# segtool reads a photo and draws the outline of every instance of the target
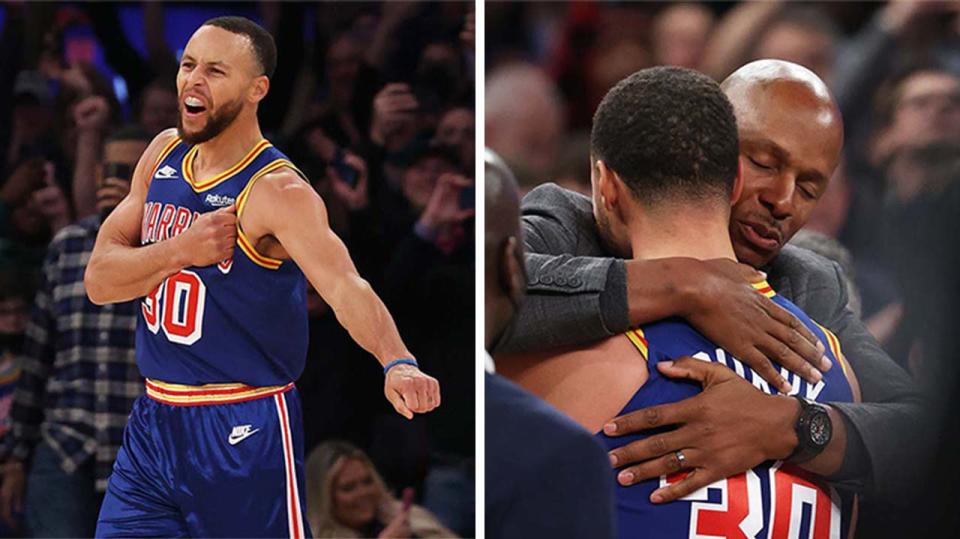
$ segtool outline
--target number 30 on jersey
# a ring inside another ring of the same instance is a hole
[[[142,300],[142,311],[145,323],[152,333],[157,334],[161,328],[169,341],[185,345],[190,345],[198,341],[202,335],[202,325],[206,288],[198,274],[189,270],[183,270],[167,278]]]

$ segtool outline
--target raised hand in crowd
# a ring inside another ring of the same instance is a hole
[[[109,103],[104,97],[97,95],[93,95],[80,100],[73,108],[73,119],[78,129],[82,131],[100,131],[105,127],[110,115]]]
[[[103,97],[96,94],[84,98],[75,104],[72,111],[73,119],[78,131],[76,153],[76,161],[73,174],[72,193],[77,217],[82,218],[96,213],[96,199],[95,170],[100,158],[105,128],[110,116],[109,102]]]
[[[412,504],[414,493],[413,489],[408,487],[403,492],[402,504],[399,511],[390,521],[384,530],[378,535],[378,539],[407,539],[412,537],[412,529],[410,525],[410,508]]]
[[[63,191],[55,180],[54,165],[48,161],[44,165],[44,186],[32,193],[31,201],[50,224],[51,232],[55,233],[72,222],[72,209]]]
[[[374,97],[370,138],[374,143],[391,149],[395,146],[406,141],[407,136],[412,136],[416,126],[416,114],[419,108],[419,104],[408,85],[403,83],[392,83],[387,85]]]
[[[382,532],[378,535],[378,539],[409,539],[412,535],[409,520],[409,508],[399,512]]]
[[[79,64],[72,64],[69,68],[61,70],[57,73],[59,80],[66,86],[75,91],[77,95],[85,97],[93,94],[93,85]]]
[[[335,156],[333,161],[329,163],[326,170],[331,182],[332,188],[337,197],[341,199],[350,211],[359,211],[367,208],[369,204],[368,191],[368,173],[367,166],[364,160],[352,153],[340,149],[337,153],[340,157]]]
[[[18,165],[10,176],[0,189],[0,200],[12,207],[20,206],[29,200],[32,193],[43,185],[45,161],[40,157],[36,157],[24,161]]]
[[[937,0],[920,1],[912,0],[892,0],[883,9],[882,22],[889,30],[895,34],[901,35],[911,30],[920,28],[920,23],[930,22],[934,18],[947,16],[951,14],[956,15],[960,9],[956,2]]]
[[[419,219],[417,224],[432,235],[443,233],[452,226],[457,225],[476,214],[473,206],[464,208],[461,202],[461,195],[464,190],[473,186],[473,181],[459,174],[447,173],[439,177],[430,199]]]

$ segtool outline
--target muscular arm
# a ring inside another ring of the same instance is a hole
[[[147,295],[167,277],[188,266],[187,254],[178,241],[183,235],[147,246],[140,246],[140,231],[143,209],[150,181],[149,176],[162,148],[170,141],[176,131],[171,129],[163,132],[154,139],[137,164],[132,181],[131,191],[103,223],[100,230],[84,276],[84,284],[91,302],[99,305],[126,301]]]
[[[309,184],[288,168],[264,176],[252,187],[240,216],[240,227],[255,245],[275,239],[286,253],[303,271],[314,288],[333,310],[337,318],[356,343],[369,352],[384,366],[396,359],[413,358],[400,336],[393,318],[367,281],[360,276],[343,243],[330,228],[324,203]],[[398,413],[410,420],[415,413],[429,412],[440,404],[439,382],[410,365],[398,365],[389,370],[385,382],[385,394]]]
[[[339,321],[359,345],[374,355],[383,366],[395,359],[412,356],[400,336],[392,317],[381,300],[366,280],[359,275],[345,246],[329,226],[325,204],[312,187],[289,170],[283,170],[266,176],[255,185],[241,220],[242,229],[251,237],[273,235],[302,270],[312,285],[333,310]]]

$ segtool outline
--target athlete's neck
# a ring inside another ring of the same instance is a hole
[[[221,133],[209,140],[198,145],[197,155],[194,161],[194,174],[201,176],[207,176],[221,172],[231,167],[243,158],[258,143],[264,138],[261,132],[254,112],[253,118],[247,118],[243,112]]]
[[[672,208],[666,211],[658,211],[640,216],[630,225],[629,233],[634,259],[644,260],[677,257],[684,257],[704,260],[722,258],[736,260],[728,229],[729,214],[721,210],[689,207],[690,208]]]

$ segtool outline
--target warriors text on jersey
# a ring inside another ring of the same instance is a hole
[[[176,236],[186,230],[201,214],[237,204],[238,242],[232,258],[207,267],[189,267],[167,278],[143,300],[136,338],[137,361],[141,372],[147,379],[192,386],[216,383],[240,383],[254,387],[285,385],[299,377],[304,365],[307,343],[307,319],[305,303],[305,277],[293,262],[274,259],[257,252],[238,225],[249,193],[256,181],[267,173],[286,167],[297,170],[282,153],[265,140],[254,146],[246,156],[228,170],[211,178],[194,178],[192,166],[198,150],[176,137],[164,147],[151,173],[151,180],[143,212],[141,243],[145,245]]]
[[[779,461],[764,463],[748,471],[714,483],[674,502],[654,505],[648,500],[653,491],[682,478],[684,472],[642,482],[630,487],[617,486],[617,515],[620,538],[656,537],[666,539],[708,538],[779,539],[783,538],[832,539],[847,537],[854,503],[852,494],[839,492],[824,481],[788,464]],[[630,331],[627,336],[648,362],[649,378],[630,400],[619,415],[658,404],[674,402],[693,396],[701,391],[700,385],[686,380],[676,380],[663,376],[656,367],[656,363],[686,356],[724,364],[762,391],[771,394],[777,393],[746,365],[716,346],[683,321],[673,318]],[[822,381],[813,385],[782,369],[782,373],[792,385],[794,393],[818,402],[851,402],[854,394],[844,371],[849,368],[842,356],[837,338],[814,322],[790,302],[775,294],[765,282],[754,286],[802,321],[826,346],[827,354],[836,367],[824,373]],[[635,435],[612,438],[601,433],[596,436],[610,450],[647,436]]]

